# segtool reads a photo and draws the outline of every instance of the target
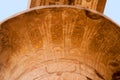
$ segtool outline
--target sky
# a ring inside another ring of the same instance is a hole
[[[5,19],[10,17],[11,16],[15,14],[26,10],[27,8],[28,10],[28,2],[30,1],[26,0],[0,0],[0,22],[4,21]],[[105,8],[104,15],[108,16],[110,18],[119,25],[120,25],[120,8],[119,10],[120,6],[120,0],[107,0],[106,7]]]

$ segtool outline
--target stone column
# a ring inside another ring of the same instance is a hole
[[[104,10],[105,5],[106,1],[107,0],[31,0],[30,3],[30,8],[39,6],[50,5],[69,5],[80,6],[94,10],[101,12],[105,11]]]

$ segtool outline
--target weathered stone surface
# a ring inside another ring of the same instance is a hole
[[[30,2],[30,8],[40,6],[54,5],[69,5],[80,6],[90,9],[95,10],[99,12],[103,12],[104,10],[105,5],[106,1],[107,0],[30,0],[31,4]]]
[[[80,8],[65,6],[59,7],[61,6],[55,6],[53,7],[39,8],[33,9],[29,11],[19,15],[7,20],[4,22],[0,24],[0,80],[119,80],[118,78],[120,75],[119,73],[120,69],[120,27],[105,17],[97,13]]]

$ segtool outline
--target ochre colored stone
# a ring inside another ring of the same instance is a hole
[[[0,80],[119,80],[120,74],[120,27],[113,22],[107,18],[96,12],[93,12],[79,7],[63,6],[54,6],[50,7],[42,7],[35,8],[16,16],[9,19],[0,24]]]
[[[80,6],[90,9],[95,10],[99,12],[103,12],[104,10],[105,5],[106,1],[107,0],[30,0],[31,4],[30,2],[30,8],[41,6],[55,5],[67,5]]]

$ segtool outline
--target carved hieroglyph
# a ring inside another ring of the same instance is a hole
[[[107,0],[29,0],[32,2],[30,4],[30,8],[40,6],[53,5],[68,5],[81,6],[86,8],[95,10],[101,12],[105,11],[104,10],[105,5],[106,1]]]
[[[94,12],[81,8],[66,6],[56,6],[52,7],[39,7],[26,12],[7,20],[0,25],[0,80],[119,80],[120,74],[120,30],[119,26],[114,23],[103,16],[96,12]]]

